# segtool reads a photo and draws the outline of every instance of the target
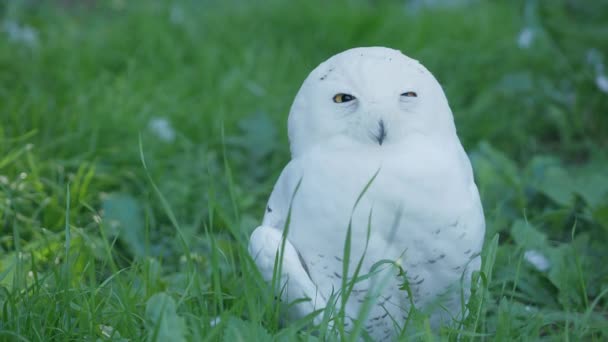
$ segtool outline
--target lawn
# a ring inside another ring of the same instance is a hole
[[[248,236],[261,221],[266,201],[280,171],[290,158],[285,125],[291,101],[308,72],[328,57],[349,47],[382,45],[397,48],[426,65],[443,85],[451,105],[461,139],[472,161],[485,210],[487,231],[479,285],[474,287],[467,321],[433,332],[426,330],[424,316],[413,323],[412,333],[422,340],[522,340],[608,340],[608,21],[607,1],[335,1],[170,1],[57,1],[13,0],[0,2],[0,341],[140,341],[241,341],[353,339],[357,336],[325,334],[328,326],[312,327],[307,320],[281,325],[281,312],[246,251]]]

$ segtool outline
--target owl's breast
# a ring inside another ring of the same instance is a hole
[[[480,205],[476,188],[470,175],[470,166],[442,147],[430,148],[426,143],[424,151],[414,148],[399,149],[399,153],[388,150],[383,153],[375,151],[318,151],[300,162],[303,170],[300,185],[292,203],[290,236],[295,244],[302,244],[302,250],[316,250],[320,249],[341,250],[345,240],[347,229],[351,228],[353,241],[366,241],[369,229],[371,239],[390,244],[392,248],[384,250],[388,257],[397,257],[406,249],[414,249],[430,259],[438,256],[430,246],[437,245],[437,241],[445,241],[446,248],[467,230],[476,229],[477,222],[466,223],[466,218],[472,215],[479,221]],[[353,252],[362,253],[365,243],[353,244]],[[467,243],[462,243],[463,252],[469,249]]]

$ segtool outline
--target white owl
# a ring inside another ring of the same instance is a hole
[[[282,245],[283,233],[287,228],[281,267],[280,297],[283,302],[299,301],[290,307],[291,317],[302,317],[329,305],[340,307],[344,281],[354,285],[348,296],[344,296],[346,316],[345,327],[353,326],[351,321],[364,316],[364,330],[375,340],[392,339],[405,323],[412,305],[429,313],[432,327],[463,318],[465,310],[461,304],[468,299],[471,273],[480,268],[480,256],[485,230],[483,210],[469,160],[457,136],[452,113],[441,86],[424,66],[396,50],[380,47],[350,49],[334,56],[314,69],[304,82],[291,108],[288,125],[292,158],[281,174],[269,199],[262,225],[256,228],[250,237],[249,250],[265,280],[270,282],[275,271],[275,258]],[[345,243],[350,228],[349,263],[345,265]],[[362,264],[357,280],[354,273],[360,260]],[[411,291],[403,290],[404,281],[408,283]],[[348,274],[343,274],[344,266],[348,266]]]

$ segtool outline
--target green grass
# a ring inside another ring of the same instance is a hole
[[[307,73],[325,58],[350,47],[376,45],[392,46],[423,62],[443,84],[453,109],[460,136],[472,159],[485,210],[488,231],[483,270],[470,304],[471,314],[456,333],[446,327],[434,338],[451,340],[459,332],[464,340],[606,340],[608,336],[608,134],[608,96],[596,84],[597,73],[606,72],[590,56],[608,65],[608,4],[599,1],[583,5],[570,1],[498,1],[439,7],[406,7],[403,1],[340,1],[328,5],[319,1],[268,2],[263,5],[243,1],[93,2],[88,5],[49,5],[17,0],[0,3],[0,134],[0,341],[72,340],[267,340],[316,339],[306,320],[283,326],[269,286],[262,281],[245,249],[248,236],[261,219],[266,200],[279,173],[289,158],[286,123],[290,103]],[[38,35],[35,44],[9,39],[6,22],[34,28]],[[166,118],[177,133],[173,141],[163,141],[148,126],[153,118]],[[538,271],[523,256],[533,249],[549,260],[551,268]],[[530,48],[519,48],[516,39],[525,26],[537,32]],[[434,340],[430,331],[420,339]],[[424,319],[414,323],[424,330]],[[498,234],[499,244],[489,243]]]

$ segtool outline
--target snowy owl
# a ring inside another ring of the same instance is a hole
[[[301,318],[333,304],[334,314],[344,302],[345,329],[350,329],[356,319],[363,320],[363,331],[375,340],[393,339],[405,323],[412,307],[428,313],[432,327],[462,319],[466,310],[462,305],[468,298],[472,272],[480,269],[480,254],[485,232],[484,214],[469,160],[457,136],[452,113],[440,84],[424,66],[396,50],[380,47],[351,49],[333,56],[313,70],[301,86],[289,113],[288,129],[292,159],[282,172],[270,196],[262,223],[250,236],[249,251],[265,280],[278,279],[274,264],[281,273],[277,294],[283,302],[298,301],[289,307],[289,317]],[[282,251],[282,264],[275,263],[278,251]]]

